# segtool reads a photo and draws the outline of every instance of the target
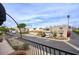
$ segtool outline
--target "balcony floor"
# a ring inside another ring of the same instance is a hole
[[[15,50],[12,49],[12,48],[4,38],[3,42],[0,42],[0,55],[7,55]]]

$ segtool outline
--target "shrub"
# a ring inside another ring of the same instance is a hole
[[[21,34],[26,34],[26,32],[21,32]]]
[[[77,33],[78,34],[79,34],[79,30],[73,30],[73,32]]]
[[[0,36],[1,35],[4,33],[0,32]]]
[[[24,51],[25,50],[28,50],[29,49],[29,45],[26,43],[24,43],[22,47]]]
[[[29,34],[29,31],[25,31],[27,32],[21,32],[21,34]]]
[[[29,31],[26,31],[26,34],[29,34]]]
[[[57,38],[55,37],[57,37],[57,33],[55,31],[53,34],[53,37]]]
[[[45,32],[40,32],[36,35],[43,37],[45,37],[46,36]]]
[[[16,50],[29,50],[29,45],[26,43],[23,44],[19,46],[20,45],[14,46],[13,45],[13,49]]]
[[[19,50],[19,47],[17,46],[13,46],[14,51],[15,50]]]

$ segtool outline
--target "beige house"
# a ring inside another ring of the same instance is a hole
[[[54,26],[52,27],[51,25],[50,30],[53,34],[56,33],[57,37],[58,38],[62,37],[63,38],[67,38],[67,32],[68,30],[72,31],[71,27],[70,30],[67,25],[57,25],[59,26]]]

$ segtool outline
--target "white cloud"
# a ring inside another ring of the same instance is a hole
[[[42,20],[40,19],[29,19],[31,20],[25,22],[30,23],[35,23],[42,22]]]

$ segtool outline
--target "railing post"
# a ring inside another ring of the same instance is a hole
[[[61,51],[59,49],[59,55],[61,55]]]
[[[31,54],[34,55],[33,49],[34,51],[33,47],[33,43],[31,41],[30,46],[31,44]]]
[[[66,51],[65,54],[66,55],[67,55]]]
[[[46,56],[48,53],[48,52],[46,47],[45,45]]]
[[[35,54],[38,55],[37,52],[37,44],[35,44],[36,50]]]
[[[49,48],[49,50],[50,56],[52,53],[51,52],[51,48]]]
[[[44,46],[42,46],[43,56],[45,54],[44,51]]]
[[[37,50],[38,48],[37,52],[39,56],[40,53],[39,52],[39,45],[37,45]]]
[[[56,54],[55,49],[53,49],[54,53],[55,56]]]
[[[41,56],[42,54],[41,45],[39,45],[40,53]]]

